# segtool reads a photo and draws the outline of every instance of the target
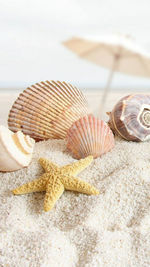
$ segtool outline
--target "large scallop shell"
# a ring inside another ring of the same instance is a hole
[[[34,145],[35,141],[31,138],[29,136],[25,135],[20,131],[16,133],[11,132],[10,130],[3,126],[0,126],[0,171],[14,171],[22,168],[28,166],[32,158],[32,154],[34,147]]]
[[[114,146],[114,137],[112,132],[108,125],[103,121],[96,118],[92,115],[87,115],[72,124],[71,128],[69,129],[66,137],[67,141],[67,148],[72,154],[74,158],[79,159],[84,158],[89,155],[93,155],[94,159],[106,153],[111,150]]]
[[[24,90],[19,96],[13,105],[11,109],[9,114],[8,121],[9,129],[15,132],[20,130],[27,134],[36,140],[57,139],[64,139],[66,135],[67,130],[69,129],[73,122],[77,120],[81,117],[89,113],[88,109],[88,105],[86,100],[84,96],[80,90],[70,84],[65,82],[56,81],[44,81],[31,86]]]
[[[123,97],[117,104],[116,104],[111,113],[108,113],[110,117],[110,119],[108,123],[113,132],[125,139],[129,141],[144,141],[150,139],[150,95],[142,94],[134,94]]]

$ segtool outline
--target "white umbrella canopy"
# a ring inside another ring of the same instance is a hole
[[[63,42],[65,46],[74,52],[80,57],[96,64],[110,69],[110,72],[108,81],[102,97],[100,109],[100,116],[103,110],[110,85],[115,71],[121,72],[127,74],[145,77],[150,77],[150,54],[143,49],[139,46],[137,44],[131,37],[117,34],[119,35],[108,35],[96,37],[91,37],[73,38],[67,41]]]

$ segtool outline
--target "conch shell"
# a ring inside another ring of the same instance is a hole
[[[113,134],[107,123],[94,117],[92,114],[85,116],[72,124],[71,128],[69,129],[66,137],[67,143],[67,150],[70,151],[74,158],[79,159],[87,157],[88,155],[92,155],[95,158],[99,157],[104,154],[111,150],[114,146],[115,143]]]
[[[11,132],[10,130],[5,127],[1,125],[0,128],[0,171],[14,171],[22,168],[28,166],[32,158],[32,154],[34,146],[35,141],[31,138],[30,137],[25,135],[20,131],[16,133]]]
[[[115,134],[116,134],[129,141],[144,141],[150,139],[150,95],[142,94],[133,94],[124,97],[118,102],[110,113],[107,113],[110,117],[108,124]]]
[[[13,105],[10,111],[8,119],[8,123],[9,129],[15,132],[19,130],[33,138],[37,141],[51,139],[64,139],[66,135],[67,130],[69,129],[73,122],[77,120],[81,117],[89,113],[87,101],[81,91],[77,88],[68,83],[64,82],[56,81],[44,81],[31,86],[24,90],[19,96]]]

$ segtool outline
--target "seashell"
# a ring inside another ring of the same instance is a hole
[[[89,113],[88,108],[88,104],[84,96],[80,90],[70,84],[65,82],[56,81],[44,81],[31,86],[24,90],[19,96],[13,105],[11,109],[9,114],[8,121],[9,129],[15,132],[20,130],[27,134],[36,140],[36,141],[50,139],[64,139],[66,135],[67,130],[69,129],[73,122],[77,120],[81,117]]]
[[[0,128],[0,171],[14,171],[22,168],[28,166],[32,158],[32,154],[34,146],[35,141],[31,138],[29,136],[25,135],[20,131],[16,133],[11,132],[10,130],[5,127],[1,125]]]
[[[92,115],[87,115],[72,124],[71,128],[69,129],[66,137],[67,141],[67,150],[71,152],[74,158],[79,159],[87,157],[88,155],[92,155],[95,159],[96,158],[106,153],[111,150],[114,146],[114,137],[112,132],[108,125],[103,121],[96,118]]]
[[[133,94],[124,97],[116,104],[111,113],[107,113],[110,117],[110,119],[108,123],[110,127],[113,131],[116,134],[129,141],[144,141],[150,139],[150,95],[142,94]]]

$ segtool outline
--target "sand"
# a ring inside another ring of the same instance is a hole
[[[90,196],[66,191],[58,201],[52,211],[45,213],[43,209],[44,193],[35,193],[18,196],[14,196],[10,190],[16,187],[39,176],[43,172],[42,168],[37,161],[39,157],[45,157],[53,161],[61,166],[75,161],[70,155],[64,152],[65,148],[65,141],[61,140],[50,140],[46,142],[37,143],[32,162],[29,167],[15,172],[10,173],[0,174],[0,262],[0,266],[21,267],[19,266],[46,267],[69,267],[76,266],[97,267],[101,266],[110,267],[128,267],[132,266],[137,267],[146,267],[150,266],[150,152],[150,142],[140,143],[126,142],[116,137],[116,145],[113,150],[100,158],[93,161],[89,167],[80,173],[79,177],[97,187],[100,191],[100,196]]]
[[[12,189],[39,176],[43,171],[38,162],[39,157],[45,157],[55,162],[61,166],[75,161],[70,155],[65,152],[65,141],[61,140],[51,140],[36,144],[33,160],[29,167],[12,173],[0,173],[0,267],[93,267],[150,267],[150,142],[140,143],[129,142],[116,138],[116,145],[113,150],[100,158],[94,160],[90,166],[79,175],[80,178],[91,183],[100,190],[100,196],[90,196],[66,191],[58,201],[54,209],[46,214],[43,210],[44,193],[35,193],[18,196],[14,196],[11,192]],[[0,122],[6,126],[8,110],[17,96],[13,94],[5,95],[0,97],[0,109],[1,113]],[[105,110],[110,111],[116,101],[122,96],[127,94],[127,92],[122,93],[110,93],[108,99]],[[87,95],[91,108],[92,112],[96,112],[99,106],[100,98],[97,94],[90,93]]]

